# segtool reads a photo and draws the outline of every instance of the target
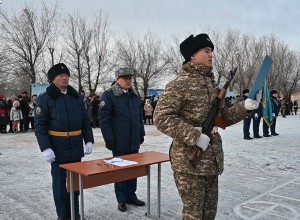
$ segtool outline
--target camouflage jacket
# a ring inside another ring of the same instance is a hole
[[[189,62],[181,67],[182,69],[176,79],[167,84],[164,92],[159,100],[154,113],[154,123],[159,130],[164,133],[173,138],[173,142],[170,151],[170,155],[173,171],[186,173],[194,175],[217,175],[223,173],[224,163],[224,156],[222,146],[222,141],[220,136],[217,132],[212,135],[213,144],[208,146],[207,151],[200,151],[196,169],[195,169],[188,163],[188,159],[192,152],[191,148],[197,143],[201,133],[194,127],[201,127],[205,120],[208,114],[218,90],[215,84],[213,73],[211,72],[212,68],[202,65],[195,65]],[[226,127],[238,122],[245,118],[248,114],[244,108],[244,102],[238,102],[230,108],[222,107],[220,113],[221,118],[226,121]]]

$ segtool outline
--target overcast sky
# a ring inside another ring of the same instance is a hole
[[[77,10],[86,16],[100,9],[109,14],[110,26],[112,30],[120,34],[130,31],[142,36],[149,30],[161,38],[168,39],[175,35],[183,39],[187,34],[198,34],[208,27],[217,31],[226,31],[229,29],[237,30],[243,33],[253,34],[258,37],[272,34],[281,40],[290,45],[290,48],[300,51],[300,29],[299,25],[300,17],[300,0],[294,0],[213,0],[211,1],[195,0],[104,0],[57,0],[61,11],[65,13],[71,13]],[[25,2],[32,4],[36,7],[40,4],[41,0],[4,0],[0,7],[9,10],[22,8]],[[46,0],[47,4],[53,4],[57,1],[51,0]]]

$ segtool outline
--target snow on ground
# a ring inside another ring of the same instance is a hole
[[[278,117],[277,126],[277,132],[281,135],[274,137],[250,140],[244,140],[242,132],[242,122],[221,131],[225,156],[225,170],[219,180],[219,200],[217,220],[238,220],[242,219],[265,220],[300,219],[300,118],[298,114],[286,118]],[[49,220],[56,219],[56,215],[52,196],[51,185],[50,167],[48,163],[43,161],[33,132],[15,134],[0,134],[0,220]],[[118,211],[112,184],[84,190],[85,208],[85,216],[87,220],[123,220],[127,219],[138,220],[148,219],[145,215],[146,207],[138,207],[128,206],[128,211],[124,213]],[[162,191],[161,218],[170,220],[181,219],[182,204],[175,185],[169,163],[162,163]],[[169,146],[171,142],[170,138],[157,131],[153,125],[146,125],[146,135],[145,142],[142,146],[141,151],[156,151],[168,153]],[[111,153],[105,149],[100,129],[93,129],[96,142],[93,154],[83,158],[89,160],[110,157]],[[151,168],[151,190],[153,194],[151,198],[151,213],[156,214],[156,192],[157,186],[156,181],[157,165]],[[146,202],[146,195],[147,177],[139,177],[138,182],[137,196]]]

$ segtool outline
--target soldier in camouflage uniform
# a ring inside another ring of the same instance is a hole
[[[212,53],[214,46],[207,34],[200,34],[196,36],[191,35],[180,44],[180,50],[185,59],[181,70],[177,78],[167,85],[163,94],[159,100],[154,115],[154,122],[157,128],[164,133],[173,138],[173,142],[170,149],[170,155],[174,177],[179,193],[183,202],[183,220],[214,219],[217,211],[218,193],[218,175],[223,172],[224,162],[224,157],[222,147],[222,140],[215,128],[210,137],[201,133],[201,127],[205,120],[208,114],[213,101],[218,91],[216,87],[212,70]],[[248,99],[245,101],[239,102],[230,108],[222,108],[220,112],[221,118],[226,121],[226,126],[229,126],[240,121],[246,117],[252,110],[257,108],[259,103],[255,100]],[[189,157],[196,146],[201,148],[200,153],[197,159],[197,165],[194,169],[188,162]]]

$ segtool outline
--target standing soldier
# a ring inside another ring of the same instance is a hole
[[[107,149],[111,150],[114,157],[130,154],[139,153],[140,145],[143,143],[145,134],[142,112],[139,95],[132,87],[132,80],[134,73],[133,69],[129,68],[120,68],[115,72],[116,82],[107,90],[101,96],[99,112],[99,123],[103,137],[105,141]],[[122,212],[127,211],[127,204],[131,204],[137,206],[144,206],[146,203],[138,199],[136,194],[137,184],[137,178],[114,183],[116,196],[118,203],[118,210]]]
[[[212,68],[213,52],[214,46],[207,34],[200,34],[196,36],[191,35],[180,44],[180,49],[181,53],[185,59],[181,70],[176,79],[168,84],[163,94],[159,100],[154,115],[154,122],[158,129],[169,136],[173,138],[170,151],[170,155],[172,167],[176,184],[183,203],[183,220],[214,219],[217,213],[218,191],[218,177],[223,171],[223,154],[221,138],[215,127],[210,137],[201,133],[201,128],[208,114],[218,90],[215,84]],[[220,112],[220,117],[226,122],[226,126],[229,126],[240,121],[249,114],[246,110],[253,110],[257,108],[259,103],[254,100],[248,99],[237,103],[230,108],[223,107]],[[200,152],[198,156],[196,168],[193,168],[188,162],[190,156],[195,147],[201,147]]]
[[[269,133],[269,126],[264,120],[263,123],[263,136],[266,137],[277,136],[280,134],[276,133],[276,120],[278,116],[280,110],[281,104],[279,100],[278,99],[278,95],[277,90],[272,90],[270,93],[271,97],[270,95],[272,108],[272,118],[273,116],[271,127],[270,125],[271,135]]]
[[[80,162],[82,157],[84,156],[83,141],[86,143],[86,150],[85,154],[90,154],[93,149],[93,144],[94,140],[91,126],[84,106],[83,99],[75,89],[69,85],[70,72],[65,64],[60,63],[51,67],[48,73],[48,78],[51,85],[37,98],[34,122],[35,122],[35,134],[43,156],[47,162],[51,163],[52,187],[58,220],[66,220],[70,219],[71,210],[70,209],[70,193],[67,193],[66,184],[66,170],[59,167],[60,164],[75,162]],[[79,191],[74,192],[75,206],[75,219],[80,220],[79,209]]]
[[[254,138],[250,137],[250,127],[252,116],[252,114],[250,114],[250,115],[245,118],[244,117],[243,124],[243,131],[244,139],[247,140],[251,140]],[[249,89],[245,89],[241,92],[243,93],[242,100],[246,100],[248,97],[249,93]]]
[[[253,137],[256,138],[261,138],[263,137],[259,134],[260,120],[261,122],[262,112],[262,105],[260,101],[259,106],[259,107],[253,111],[252,115],[253,119]]]

